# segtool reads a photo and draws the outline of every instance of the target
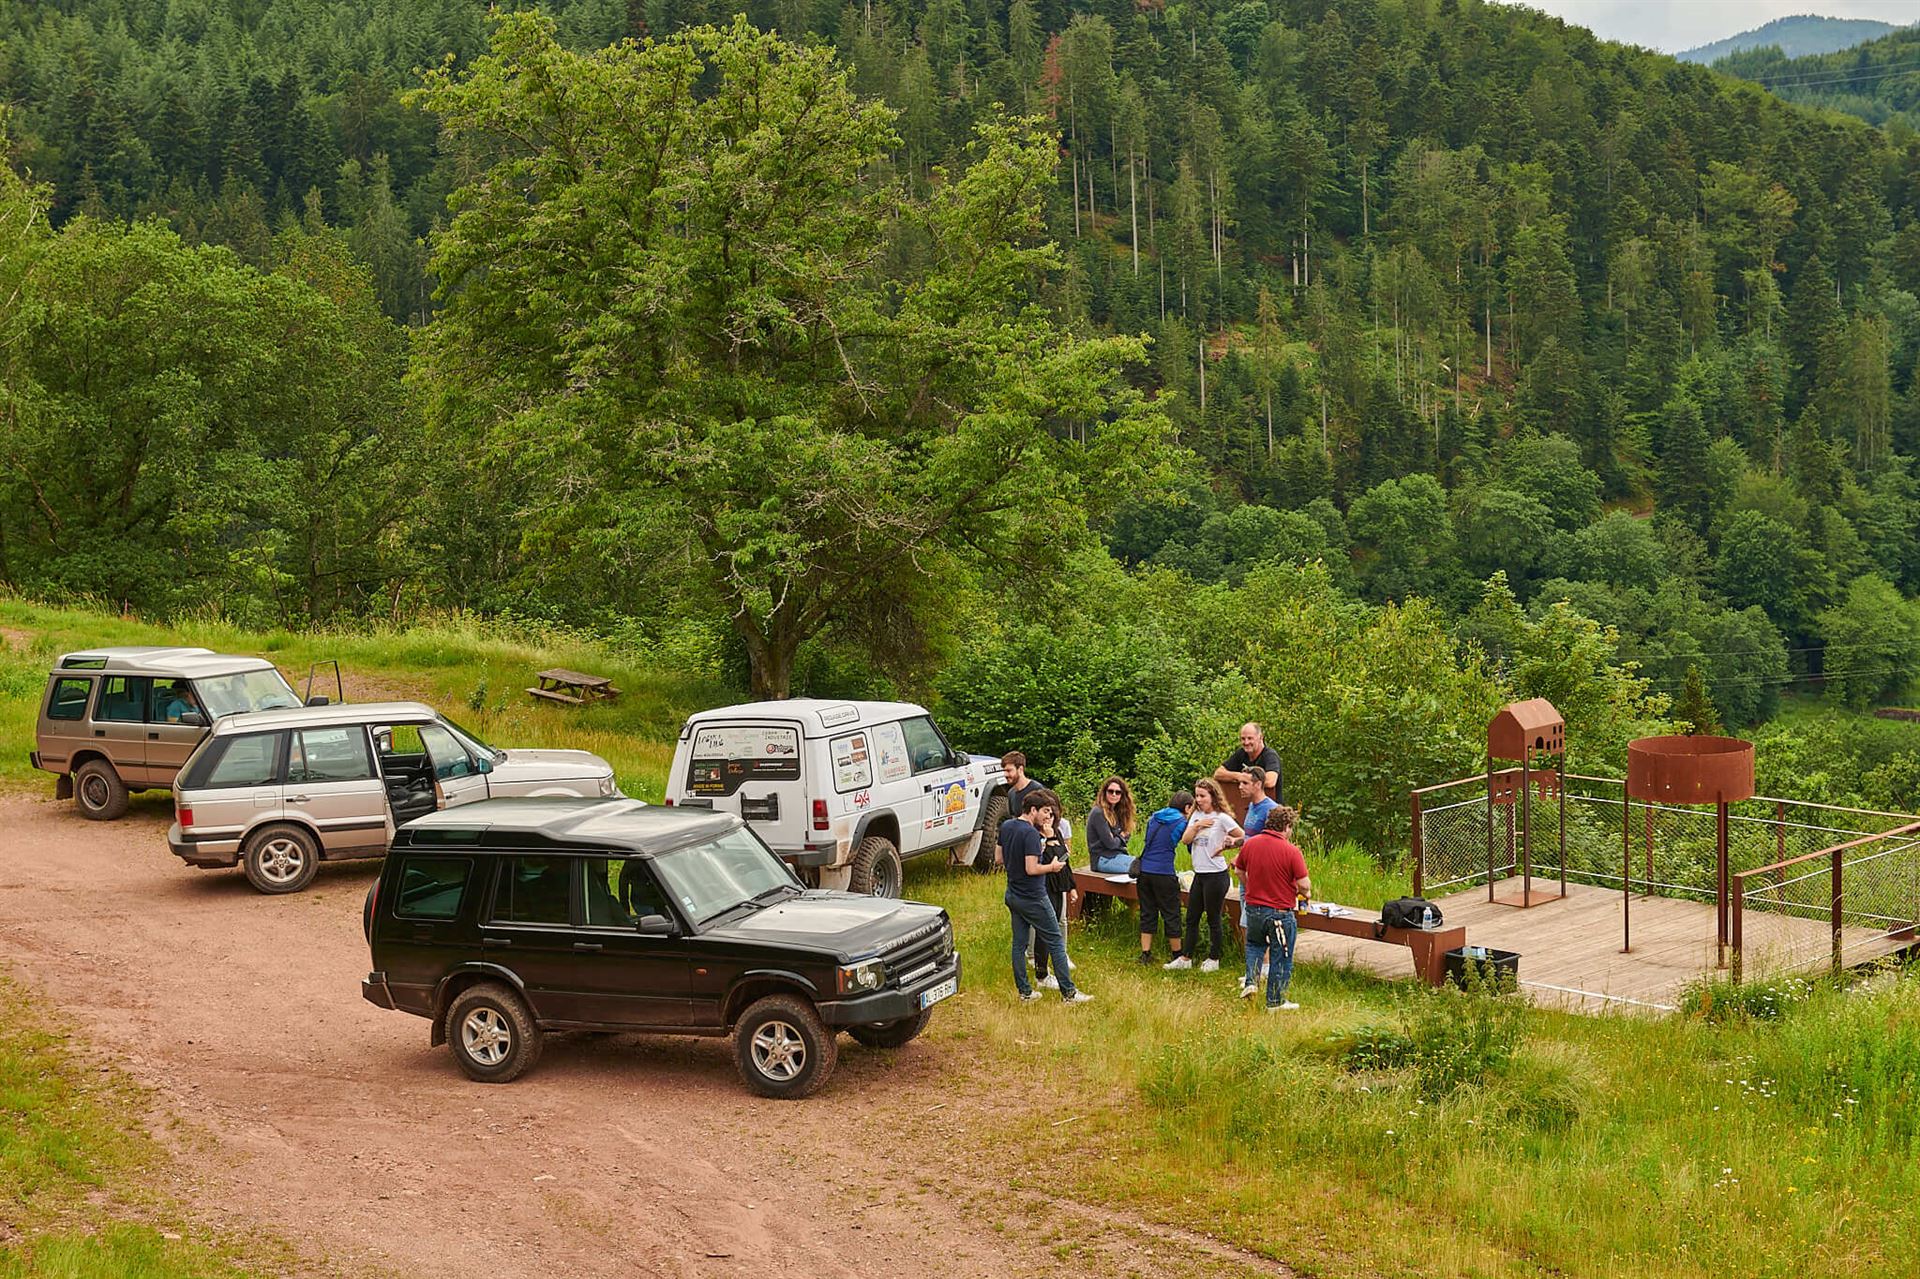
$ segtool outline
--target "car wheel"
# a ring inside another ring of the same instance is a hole
[[[930,1021],[932,1009],[926,1008],[906,1017],[889,1022],[862,1024],[849,1027],[849,1033],[858,1043],[871,1048],[899,1048],[910,1042],[922,1032]]]
[[[301,891],[310,884],[317,873],[320,851],[313,836],[299,827],[290,825],[274,825],[263,828],[249,836],[243,849],[242,862],[248,881],[261,893],[276,895]]]
[[[900,853],[892,842],[883,836],[866,836],[856,848],[851,863],[850,891],[857,894],[893,898],[901,896],[904,874]]]
[[[129,790],[111,764],[103,760],[93,759],[84,764],[75,774],[74,793],[77,804],[84,818],[97,821],[115,820],[124,815],[129,805]]]
[[[986,799],[983,810],[982,838],[971,868],[983,874],[991,873],[997,869],[999,827],[1008,818],[1009,806],[1006,794],[1003,790]]]
[[[458,1066],[473,1081],[490,1083],[508,1083],[535,1065],[542,1051],[543,1037],[524,1002],[510,989],[497,983],[485,983],[469,988],[456,997],[446,1016],[446,1037]]]
[[[764,997],[749,1007],[736,1024],[734,1035],[736,1061],[742,1079],[751,1090],[762,1096],[779,1099],[797,1099],[811,1095],[826,1083],[837,1061],[837,1042],[808,1001],[798,996],[781,994]]]

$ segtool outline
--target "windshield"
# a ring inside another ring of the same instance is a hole
[[[792,872],[749,831],[741,827],[710,842],[661,855],[653,863],[668,891],[676,898],[687,917],[698,926],[730,910],[771,894],[773,890],[800,887]]]
[[[481,743],[476,737],[442,715],[441,722],[461,743],[467,749],[469,754],[476,757],[487,756],[498,762],[505,758],[505,752]]]
[[[300,707],[301,700],[277,669],[270,668],[220,676],[195,678],[193,685],[210,717],[217,718],[242,712]]]

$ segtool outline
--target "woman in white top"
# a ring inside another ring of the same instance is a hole
[[[1195,809],[1182,839],[1189,845],[1193,871],[1188,900],[1182,953],[1164,967],[1181,970],[1190,967],[1197,948],[1201,917],[1205,914],[1209,927],[1210,952],[1199,968],[1204,972],[1216,972],[1225,947],[1223,909],[1231,878],[1224,854],[1244,842],[1244,830],[1232,814],[1219,784],[1210,778],[1200,778],[1194,784]]]

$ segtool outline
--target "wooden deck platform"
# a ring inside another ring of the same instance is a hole
[[[1711,903],[1635,895],[1631,904],[1631,953],[1622,953],[1621,892],[1570,883],[1567,897],[1525,910],[1489,902],[1485,885],[1438,900],[1448,926],[1466,926],[1469,944],[1518,952],[1521,987],[1536,1003],[1592,1013],[1607,1009],[1670,1010],[1686,983],[1713,972],[1716,966],[1715,913]],[[1769,949],[1816,956],[1827,954],[1831,941],[1825,922],[1768,915],[1762,921],[1749,914],[1749,964],[1757,968]],[[1405,962],[1375,946],[1334,936],[1302,933],[1297,954],[1303,962],[1335,960],[1390,977],[1404,976]],[[1865,929],[1848,928],[1843,935],[1847,963],[1861,963],[1910,944],[1885,938]],[[1518,879],[1495,885],[1498,896],[1518,895]]]

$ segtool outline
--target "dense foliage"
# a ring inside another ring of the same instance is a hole
[[[1761,83],[1788,101],[1845,112],[1875,123],[1896,125],[1895,137],[1903,147],[1911,149],[1914,129],[1920,126],[1920,33],[1910,26],[1891,30],[1865,42],[1853,42],[1832,52],[1802,51],[1770,45],[1745,49],[1719,60],[1716,69]]]
[[[1920,151],[1905,135],[1788,106],[1759,88],[1480,0],[1204,0],[1191,4],[968,0],[748,5],[749,28],[694,0],[550,0],[551,25],[447,0],[64,0],[0,13],[0,63],[14,163],[46,192],[9,195],[20,293],[5,318],[8,387],[0,580],[162,609],[214,595],[231,612],[294,619],[434,603],[623,628],[705,627],[726,667],[762,690],[934,686],[964,704],[968,672],[997,681],[965,714],[980,726],[1039,720],[1004,681],[1067,635],[1127,656],[1078,671],[1067,719],[1021,729],[1053,754],[1133,759],[1160,724],[1177,744],[1223,662],[1282,710],[1295,683],[1191,636],[1214,598],[1257,611],[1274,565],[1322,563],[1328,610],[1310,625],[1411,626],[1426,660],[1523,688],[1518,626],[1638,664],[1643,693],[1738,729],[1774,714],[1782,691],[1827,686],[1853,705],[1898,694],[1913,670],[1920,569]],[[1085,605],[1110,556],[1189,611],[1124,617]],[[129,372],[90,378],[52,352],[96,332]],[[193,317],[191,335],[124,332],[129,305]]]

